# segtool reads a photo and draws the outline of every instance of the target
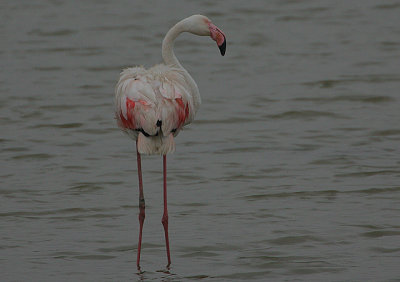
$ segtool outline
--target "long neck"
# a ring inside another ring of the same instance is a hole
[[[185,31],[183,22],[181,21],[171,28],[166,35],[162,43],[162,57],[166,65],[170,65],[179,68],[183,68],[182,66],[176,57],[173,50],[174,44],[175,39],[183,32]]]
[[[193,79],[187,71],[183,67],[180,63],[175,55],[173,50],[174,44],[175,39],[183,32],[187,31],[186,26],[186,21],[182,20],[170,29],[166,35],[162,43],[162,57],[165,64],[182,70],[186,80],[192,91],[191,91],[193,96],[196,110],[199,106],[201,102],[199,91],[197,85]]]

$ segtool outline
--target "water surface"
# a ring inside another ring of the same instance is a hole
[[[0,261],[2,277],[5,281],[199,281],[323,281],[394,281],[400,277],[400,207],[400,117],[399,113],[400,65],[400,1],[394,1],[184,1],[153,2],[149,1],[80,1],[10,1],[0,4],[0,94],[1,131],[0,210]],[[142,258],[142,274],[138,275],[135,267],[138,230],[138,193],[134,144],[117,129],[113,114],[113,89],[121,69],[133,65],[150,66],[161,61],[161,42],[168,28],[180,19],[195,13],[206,14],[227,35],[227,53],[223,58],[212,40],[184,34],[176,42],[176,54],[198,83],[204,101],[195,122],[179,135],[175,154],[168,157],[168,168],[170,236],[173,264],[169,273],[164,272],[166,261],[162,224],[162,163],[159,157],[143,157],[146,217]]]

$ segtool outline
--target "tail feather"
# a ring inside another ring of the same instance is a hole
[[[153,136],[147,137],[145,136],[140,132],[138,136],[137,143],[137,147],[138,151],[140,154],[144,154],[155,155],[155,154],[164,155],[171,153],[175,151],[175,145],[174,138],[172,134],[167,135],[169,136],[162,136],[164,135],[160,134],[157,136]]]

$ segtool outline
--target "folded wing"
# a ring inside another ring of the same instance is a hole
[[[132,136],[137,138],[138,132],[142,132],[145,136],[155,136],[159,135],[161,130],[162,135],[167,136],[171,134],[176,135],[183,126],[191,122],[194,117],[194,111],[192,97],[188,86],[183,75],[179,70],[163,65],[158,65],[148,70],[138,67],[125,69],[121,74],[120,79],[116,86],[116,116],[118,124],[121,128]]]

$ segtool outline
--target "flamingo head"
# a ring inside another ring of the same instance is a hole
[[[216,42],[222,56],[224,56],[226,49],[226,39],[224,33],[216,26],[211,22],[211,20],[204,16],[200,15],[193,15],[187,19],[188,31],[194,34],[202,36],[209,36]]]

